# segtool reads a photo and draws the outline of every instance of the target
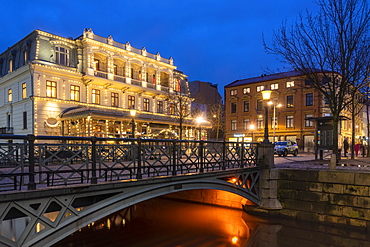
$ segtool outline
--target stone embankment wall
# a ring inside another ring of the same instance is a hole
[[[165,195],[166,198],[170,198],[183,200],[196,202],[200,203],[216,205],[226,207],[234,208],[238,209],[242,209],[244,204],[248,204],[248,200],[238,195],[231,193],[223,191],[217,190],[203,189],[194,190],[184,191],[173,193]]]
[[[307,221],[337,224],[370,229],[370,173],[361,171],[329,170],[320,170],[316,171],[310,170],[299,170],[279,169],[278,194],[278,198],[283,207],[279,215]]]

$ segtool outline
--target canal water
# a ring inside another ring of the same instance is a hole
[[[333,246],[370,246],[370,239],[365,232],[337,228],[292,221],[268,220],[251,216],[240,210],[161,198],[156,198],[135,205],[95,222],[57,243],[52,247],[111,247],[115,246],[136,247],[242,247],[263,247],[286,246],[290,247]]]

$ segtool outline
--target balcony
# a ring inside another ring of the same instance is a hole
[[[114,75],[114,80],[116,81],[123,82],[127,81],[125,79],[125,77],[117,75]]]
[[[156,85],[153,83],[147,82],[147,88],[149,88],[156,89]]]
[[[142,86],[142,85],[141,81],[136,79],[132,79],[131,82],[134,86],[135,85]]]
[[[0,130],[0,134],[13,134],[13,127],[1,127]]]
[[[94,71],[94,74],[95,76],[107,79],[108,78],[108,74],[106,72],[100,71]]]
[[[161,86],[161,90],[164,92],[169,92],[169,90],[170,92],[169,87]]]

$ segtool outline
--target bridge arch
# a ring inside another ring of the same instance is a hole
[[[199,189],[206,189],[226,191],[236,194],[249,200],[259,205],[260,201],[259,184],[260,170],[254,170],[254,179],[250,182],[254,185],[248,188],[245,185],[250,177],[251,169],[243,171],[225,172],[209,173],[205,174],[189,175],[142,180],[128,183],[121,183],[92,186],[97,188],[84,192],[83,188],[76,193],[65,195],[57,195],[41,200],[43,204],[41,207],[46,209],[51,202],[59,203],[61,208],[60,215],[70,212],[68,217],[59,216],[53,223],[43,221],[46,228],[37,234],[26,233],[24,238],[19,239],[22,243],[18,242],[16,246],[49,246],[58,242],[64,238],[91,223],[130,206],[149,199],[176,192]],[[105,199],[101,200],[95,199],[96,202],[79,211],[75,207],[74,202],[88,198],[95,198],[104,197]],[[32,220],[33,224],[37,224],[42,218],[40,214]],[[237,182],[230,182],[230,178],[238,178]]]

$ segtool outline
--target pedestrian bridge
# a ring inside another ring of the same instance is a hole
[[[175,192],[198,189],[210,189],[226,191],[239,195],[259,205],[261,204],[261,167],[257,166],[257,143],[243,143],[192,141],[127,139],[52,137],[42,136],[12,136],[2,135],[0,139],[7,140],[0,144],[0,241],[3,246],[50,246],[81,228],[115,212],[145,200]],[[5,230],[10,225],[17,226],[15,232],[9,233]]]

